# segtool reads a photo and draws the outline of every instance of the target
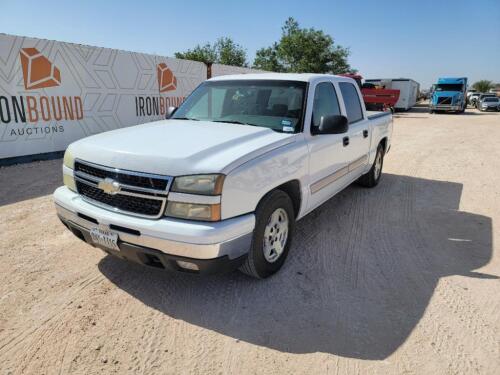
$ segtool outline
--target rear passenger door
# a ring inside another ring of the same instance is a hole
[[[364,118],[364,114],[361,102],[361,94],[358,90],[358,87],[349,82],[339,82],[339,86],[342,96],[344,104],[346,116],[349,122],[349,131],[348,129],[349,144],[346,148],[349,162],[349,174],[352,179],[356,178],[364,172],[364,167],[368,162],[368,156],[370,144],[369,121]]]

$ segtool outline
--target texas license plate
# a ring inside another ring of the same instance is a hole
[[[113,250],[120,251],[117,243],[118,241],[118,234],[110,231],[99,228],[92,228],[90,232],[91,237],[93,242],[97,245],[99,245]]]

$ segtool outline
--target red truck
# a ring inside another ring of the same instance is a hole
[[[394,106],[397,102],[400,95],[400,91],[398,90],[381,88],[371,84],[366,83],[364,84],[362,83],[363,77],[358,74],[345,73],[340,76],[348,77],[354,79],[357,83],[362,93],[365,104],[367,110],[378,111],[384,111],[389,110],[394,111]]]

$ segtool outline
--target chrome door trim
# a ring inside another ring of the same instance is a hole
[[[361,167],[365,165],[367,160],[367,155],[363,155],[357,159],[347,165],[337,170],[331,174],[327,176],[322,178],[310,185],[311,194],[314,194],[333,183],[356,169]]]

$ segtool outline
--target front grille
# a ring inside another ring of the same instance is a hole
[[[161,176],[106,167],[78,160],[75,163],[74,175],[78,193],[91,203],[125,213],[137,216],[151,218],[158,218],[162,216],[166,205],[168,189],[172,178],[167,176]],[[117,189],[108,190],[110,182],[114,187],[116,182],[120,183]]]
[[[449,97],[438,97],[437,99],[437,103],[440,104],[451,104],[452,100],[451,99],[453,98]]]
[[[80,194],[90,199],[114,208],[117,208],[122,211],[148,216],[157,216],[162,208],[163,201],[119,194],[113,195],[106,194],[102,190],[77,180],[76,183],[77,189]]]
[[[75,171],[79,171],[91,176],[103,179],[107,177],[111,178],[120,183],[136,187],[147,188],[159,190],[166,190],[168,183],[167,179],[159,177],[147,177],[142,174],[127,174],[127,172],[111,168],[105,168],[76,161],[75,164]]]

